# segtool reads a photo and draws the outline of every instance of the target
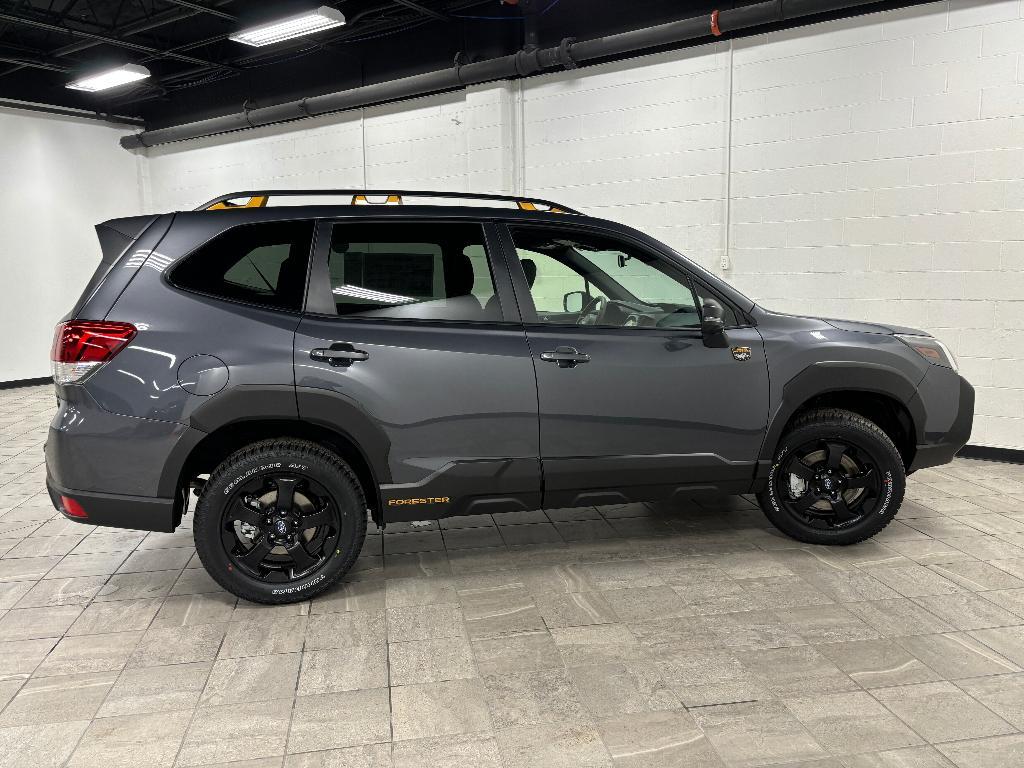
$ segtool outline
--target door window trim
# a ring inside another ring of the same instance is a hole
[[[321,319],[361,323],[407,324],[431,326],[466,326],[477,327],[518,325],[522,324],[500,238],[492,221],[468,217],[447,217],[440,219],[425,217],[346,217],[317,219],[304,308],[303,313]],[[484,249],[498,301],[501,318],[477,320],[421,318],[362,317],[358,315],[338,315],[330,288],[329,253],[333,226],[337,224],[402,224],[421,225],[472,224],[482,228]]]
[[[743,311],[683,265],[652,247],[626,234],[587,223],[534,221],[505,221],[496,223],[524,325],[544,328],[622,330],[631,333],[639,332],[664,334],[668,332],[675,334],[690,331],[702,332],[700,328],[666,328],[637,326],[626,329],[618,326],[578,325],[544,322],[540,320],[536,310],[531,291],[522,268],[519,264],[518,254],[511,228],[539,227],[549,231],[580,232],[596,235],[627,244],[651,256],[672,276],[682,279],[697,299],[697,285],[702,288],[732,310],[741,322],[728,328],[733,329],[753,326],[748,314]],[[698,312],[703,321],[702,306],[697,306]]]

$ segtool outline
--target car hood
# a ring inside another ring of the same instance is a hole
[[[843,331],[889,335],[902,334],[925,336],[931,336],[927,332],[913,328],[895,325],[862,322],[828,318],[814,318],[824,321],[833,327]]]

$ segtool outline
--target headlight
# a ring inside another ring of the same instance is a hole
[[[933,364],[950,368],[958,372],[958,366],[954,357],[946,346],[938,339],[928,336],[896,334],[896,338],[901,340],[929,362]]]

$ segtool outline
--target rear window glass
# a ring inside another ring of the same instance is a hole
[[[289,221],[285,222],[266,222],[239,226],[226,231],[198,249],[173,270],[169,278],[173,284],[181,288],[227,299],[263,305],[286,310],[301,310],[313,230],[312,221]]]

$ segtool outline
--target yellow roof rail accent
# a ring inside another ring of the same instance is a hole
[[[516,207],[522,211],[579,215],[579,212],[567,206],[547,200],[500,194],[483,194],[443,191],[383,189],[359,189],[281,190],[260,189],[245,191],[239,191],[223,194],[205,203],[194,210],[201,211],[267,207],[269,199],[274,198],[276,204],[278,198],[313,197],[341,197],[337,204],[390,206],[407,204],[411,206],[436,205],[429,199],[434,198],[457,205],[463,200],[486,204],[490,201]],[[247,199],[246,203],[234,202]],[[420,198],[429,200],[425,204]]]
[[[352,196],[351,205],[402,205],[403,201],[401,196],[397,194],[392,194],[386,195],[384,200],[379,201],[371,199],[371,197],[383,197],[364,194],[356,194]]]
[[[220,201],[204,209],[210,211],[215,210],[226,210],[248,208],[261,208],[266,206],[268,200],[268,196],[251,196],[246,203],[241,204],[228,201]]]
[[[528,200],[517,200],[516,202],[519,209],[527,211],[537,211],[555,213],[567,213],[567,211],[554,205],[548,205]]]

